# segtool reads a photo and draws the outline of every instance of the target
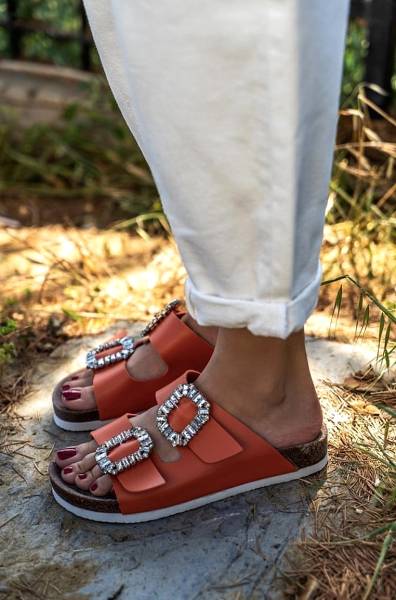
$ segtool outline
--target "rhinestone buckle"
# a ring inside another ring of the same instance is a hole
[[[95,348],[89,351],[86,356],[86,365],[88,369],[92,369],[94,370],[103,368],[107,366],[129,358],[134,353],[134,341],[132,337],[126,336],[128,337],[119,338],[99,345]],[[98,359],[96,355],[100,352],[122,345],[122,350],[114,352],[104,357]]]
[[[95,454],[95,460],[103,474],[116,475],[125,470],[136,465],[139,462],[147,458],[150,454],[154,446],[152,439],[146,430],[140,427],[132,427],[131,429],[123,431],[101,445],[97,447]],[[139,443],[138,450],[122,458],[118,461],[114,462],[108,457],[108,451],[132,438],[137,439]]]
[[[156,420],[158,429],[173,446],[186,446],[190,441],[199,431],[209,419],[210,409],[210,404],[207,400],[195,386],[194,384],[182,384],[177,387],[166,401],[158,408]],[[181,398],[188,397],[197,406],[197,414],[189,424],[179,433],[174,430],[170,425],[168,420],[168,416],[179,404]]]
[[[175,299],[166,305],[162,310],[155,314],[151,321],[144,327],[140,334],[142,338],[143,337],[147,336],[162,320],[180,304],[180,300]]]

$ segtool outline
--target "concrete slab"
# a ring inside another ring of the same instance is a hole
[[[193,600],[202,598],[206,600],[258,598],[278,599],[284,597],[277,578],[281,569],[283,554],[290,543],[297,538],[302,527],[307,521],[308,508],[320,483],[310,486],[297,482],[253,492],[200,509],[157,522],[127,526],[97,524],[77,519],[61,509],[52,499],[46,475],[46,466],[53,446],[60,447],[81,442],[86,438],[86,434],[70,434],[58,430],[52,422],[50,395],[53,385],[63,375],[80,366],[85,351],[109,335],[70,341],[58,350],[46,364],[38,365],[34,390],[18,410],[19,419],[11,425],[4,420],[2,452],[0,456],[2,493],[0,524],[1,553],[0,558],[0,598],[12,598],[123,600]],[[350,370],[364,365],[373,357],[372,348],[308,339],[308,350],[316,382],[320,386],[324,380],[341,381]]]

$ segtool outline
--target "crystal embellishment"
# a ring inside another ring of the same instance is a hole
[[[149,456],[154,446],[152,439],[147,431],[140,427],[132,427],[131,429],[123,431],[101,445],[97,447],[95,454],[95,460],[103,474],[116,475],[125,470],[132,467]],[[108,452],[117,446],[133,438],[139,441],[139,447],[137,451],[124,457],[117,461],[113,462],[108,456]]]
[[[127,337],[119,338],[99,345],[95,348],[89,351],[86,356],[86,365],[88,369],[94,369],[92,370],[100,369],[123,360],[127,360],[134,352],[134,341],[132,337],[128,336]],[[109,349],[118,347],[121,346],[121,350],[116,351],[103,357],[97,358],[97,354]]]
[[[141,337],[145,337],[170,313],[180,304],[179,300],[175,299],[169,303],[159,312],[155,314],[153,318],[144,328],[140,333]]]
[[[210,404],[207,400],[195,386],[194,384],[180,384],[173,392],[165,402],[158,408],[156,420],[158,429],[173,446],[187,446],[190,441],[199,431],[209,419],[210,413]],[[184,397],[189,399],[197,406],[197,414],[189,424],[180,432],[176,432],[170,425],[168,419],[169,414],[178,407],[180,400]]]

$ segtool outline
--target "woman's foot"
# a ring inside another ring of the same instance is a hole
[[[254,336],[245,330],[232,330],[220,329],[212,358],[196,382],[197,388],[277,448],[286,448],[312,441],[316,438],[322,428],[322,413],[310,374],[305,349],[303,331],[293,334],[285,341],[279,339]],[[56,463],[60,467],[63,480],[84,490],[90,490],[94,496],[108,495],[112,487],[111,477],[102,474],[95,460],[96,441],[91,441],[75,447],[59,450],[56,455]],[[148,431],[161,458],[166,462],[178,460],[179,454],[159,432],[156,423],[157,406],[133,418],[133,426],[140,426]]]
[[[320,405],[310,373],[305,347],[304,331],[295,332],[286,340],[257,336],[244,329],[228,329],[220,328],[214,352],[208,364],[198,379],[197,384],[201,390],[276,447],[281,448],[303,443],[313,440],[321,430],[323,419]]]
[[[60,467],[62,479],[69,484],[73,484],[83,490],[89,490],[94,496],[103,496],[109,493],[112,488],[112,481],[110,475],[103,475],[96,463],[95,456],[95,451],[97,447],[97,443],[94,440],[72,447],[65,448],[58,451],[55,456],[55,462]],[[161,458],[165,462],[177,460],[179,456],[178,450],[172,447],[168,441],[159,433],[156,423],[157,405],[143,413],[133,417],[133,425],[142,427],[148,431]]]
[[[62,387],[62,399],[63,405],[69,409],[78,411],[95,409],[96,405],[95,394],[93,384],[93,374],[92,370],[84,369],[78,373],[73,375],[69,380],[65,381]],[[149,341],[139,346],[127,362],[127,369],[129,373],[134,379],[143,381],[158,378],[167,372],[167,365],[153,346]],[[185,324],[201,337],[214,346],[216,340],[217,332],[217,328],[213,327],[204,327],[200,325],[188,314],[181,318]]]

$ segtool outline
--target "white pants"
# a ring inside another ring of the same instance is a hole
[[[316,304],[321,275],[319,257],[335,133],[349,0],[85,0],[85,5],[101,60],[116,100],[151,169],[189,277],[186,286],[186,302],[191,313],[201,324],[247,328],[256,335],[284,337],[301,328]]]

